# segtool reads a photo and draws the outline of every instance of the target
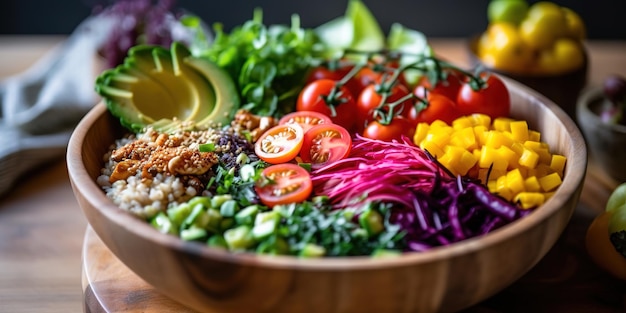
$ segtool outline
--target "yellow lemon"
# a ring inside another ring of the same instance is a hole
[[[509,23],[494,23],[489,25],[486,35],[483,35],[479,43],[482,48],[481,55],[483,62],[487,65],[496,69],[517,73],[524,72],[529,65],[532,57],[531,51],[525,44],[515,26]]]
[[[568,36],[576,40],[581,41],[586,38],[586,27],[582,19],[579,14],[572,10],[566,7],[562,7],[566,20],[567,26],[567,30]]]
[[[567,33],[567,23],[564,11],[557,5],[551,2],[542,1],[534,4],[529,8],[527,18],[522,21],[519,27],[520,35],[527,44],[534,49],[539,50],[549,48],[557,38],[561,37]]]

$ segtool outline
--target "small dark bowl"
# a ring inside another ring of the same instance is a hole
[[[603,122],[599,116],[600,109],[605,99],[602,88],[598,86],[594,86],[584,90],[578,100],[577,113],[578,123],[583,133],[588,149],[590,156],[597,165],[609,176],[619,182],[626,182],[626,125],[614,124],[610,124]]]
[[[495,73],[506,76],[523,84],[537,91],[551,100],[559,106],[574,120],[576,119],[576,108],[577,100],[581,92],[587,83],[588,75],[588,59],[587,54],[581,67],[573,71],[555,75],[521,74],[491,68],[481,62],[476,52],[479,36],[474,36],[469,41],[467,49],[470,63],[473,67],[481,67]]]

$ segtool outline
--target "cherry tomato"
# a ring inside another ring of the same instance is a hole
[[[304,136],[303,144],[301,149],[300,156],[304,162],[310,162],[313,168],[317,168],[344,158],[348,155],[351,149],[352,142],[350,133],[344,128],[336,124],[320,124],[322,125],[313,126]]]
[[[344,86],[337,87],[337,81],[327,79],[320,79],[309,84],[300,92],[296,106],[296,111],[313,111],[321,113],[330,117],[333,122],[342,126],[347,129],[351,130],[355,123],[354,113],[356,108],[356,103],[350,91]],[[327,99],[331,92],[338,88],[334,99]],[[334,106],[335,114],[331,111],[330,106]]]
[[[264,169],[262,173],[262,178],[257,181],[255,185],[255,189],[262,203],[269,207],[281,204],[297,203],[302,202],[308,198],[312,191],[312,183],[310,175],[305,169],[298,165],[291,163],[284,163],[270,166]]]
[[[310,71],[307,77],[306,85],[320,79],[329,79],[337,81],[341,80],[346,74],[350,71],[351,67],[344,67],[338,68],[333,70],[325,66],[317,66]]]
[[[492,118],[508,116],[510,111],[510,97],[508,89],[501,79],[495,75],[490,73],[483,73],[481,76],[482,79],[486,79],[486,86],[477,91],[473,90],[471,85],[467,82],[462,85],[457,98],[457,106],[461,115],[467,115],[475,113],[482,113],[488,115]]]
[[[380,84],[373,84],[366,87],[359,96],[357,102],[357,130],[361,131],[369,121],[373,121],[373,110],[377,108],[383,101],[383,96],[382,92],[379,92]],[[387,97],[384,101],[389,104],[398,101],[409,94],[407,88],[400,84],[394,84],[392,88],[390,89]],[[401,104],[395,106],[394,113],[402,114],[408,110],[412,105],[411,99],[408,99]],[[389,110],[382,109],[386,112]]]
[[[596,217],[588,227],[585,239],[585,243],[587,251],[591,259],[601,268],[608,273],[623,280],[626,280],[626,257],[618,253],[614,246],[609,239],[609,222],[612,217],[613,212],[605,211]]]
[[[441,120],[451,125],[454,120],[460,116],[456,103],[444,95],[435,93],[428,93],[426,104],[419,102],[412,106],[408,112],[407,117],[414,125],[424,122],[429,124],[436,120]]]
[[[433,85],[427,76],[422,76],[414,90],[415,95],[421,98],[425,98],[427,94],[434,93],[440,94],[446,96],[456,102],[457,95],[462,85],[462,81],[464,80],[464,74],[452,69],[445,69],[443,73],[445,78],[439,81],[438,80],[434,86]]]
[[[296,112],[289,113],[285,115],[279,120],[279,124],[296,123],[300,125],[303,129],[305,134],[311,127],[322,124],[332,124],[332,120],[327,116],[321,113],[313,111],[294,111]]]
[[[385,125],[376,120],[369,123],[363,132],[363,136],[367,138],[380,140],[385,141],[389,141],[396,140],[400,141],[403,135],[412,138],[415,132],[415,127],[410,121],[405,118],[401,116],[397,116],[392,119],[391,123]]]
[[[299,153],[303,142],[304,132],[301,126],[296,123],[288,123],[286,124],[278,125],[271,128],[262,134],[255,144],[255,152],[259,158],[271,164],[275,164],[288,162],[297,156]]]
[[[363,67],[351,78],[347,81],[346,86],[356,98],[365,88],[378,82],[380,82],[382,75],[382,73],[375,71],[369,67]]]

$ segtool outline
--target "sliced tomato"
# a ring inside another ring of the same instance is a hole
[[[262,178],[256,182],[255,189],[262,203],[269,207],[281,204],[297,203],[302,202],[308,198],[312,191],[312,183],[310,175],[305,169],[298,165],[291,163],[285,163],[270,166],[264,169],[262,173]]]
[[[324,114],[318,112],[312,111],[296,111],[285,115],[279,120],[279,124],[298,123],[302,127],[305,134],[311,127],[322,124],[332,124],[331,118]]]
[[[296,123],[288,123],[286,124],[278,125],[271,128],[262,134],[255,144],[255,152],[259,158],[269,163],[274,164],[289,162],[297,156],[302,146],[304,134],[302,127]]]
[[[345,158],[349,154],[352,144],[351,134],[342,126],[335,124],[322,124],[312,127],[309,131],[305,133],[303,143],[300,154],[300,156],[304,162],[309,162],[313,168],[317,168],[329,163]]]

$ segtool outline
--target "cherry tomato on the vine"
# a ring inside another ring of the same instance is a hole
[[[307,76],[306,85],[314,81],[321,79],[329,79],[337,81],[341,80],[344,76],[348,74],[352,66],[341,67],[336,69],[331,69],[325,66],[318,66],[312,69],[311,69]]]
[[[331,124],[332,120],[328,116],[318,112],[312,111],[295,111],[285,115],[280,119],[278,124],[297,123],[303,128],[304,133],[314,126],[322,124]]]
[[[418,100],[408,111],[407,117],[415,126],[419,123],[431,123],[436,120],[441,120],[451,125],[454,120],[460,116],[456,103],[444,95],[435,93],[428,93],[425,104]]]
[[[483,73],[480,77],[486,80],[484,88],[478,90],[474,90],[469,82],[466,82],[462,85],[457,97],[457,106],[462,115],[468,115],[474,113],[482,113],[488,115],[493,118],[500,117],[505,117],[509,115],[510,109],[510,95],[508,89],[502,80],[495,75],[490,73]]]
[[[369,123],[363,132],[363,137],[385,141],[389,141],[396,140],[400,141],[403,135],[412,138],[415,132],[415,126],[407,119],[401,116],[395,116],[388,125],[383,124],[379,121],[375,120]]]
[[[255,154],[261,159],[269,163],[274,164],[289,162],[298,155],[302,146],[304,136],[304,132],[301,126],[296,123],[289,123],[275,126],[264,132],[255,144]]]
[[[333,122],[342,126],[347,129],[352,130],[356,120],[354,114],[356,107],[355,101],[350,91],[344,86],[337,85],[336,81],[328,79],[320,79],[306,85],[299,95],[296,106],[296,111],[313,111],[321,113],[330,117]],[[334,90],[335,92],[334,97],[329,97]],[[332,108],[334,108],[334,115]]]
[[[383,96],[385,91],[379,91],[381,85],[377,84],[373,84],[368,86],[362,91],[357,100],[357,130],[362,130],[365,125],[374,119],[373,111],[383,103]],[[410,94],[406,87],[400,84],[394,84],[388,92],[384,103],[390,104],[400,100],[406,97]],[[394,107],[394,114],[403,114],[403,112],[408,112],[413,103],[412,99],[409,98]],[[388,112],[388,106],[382,107],[383,111]]]
[[[312,183],[310,175],[305,169],[298,165],[291,163],[285,163],[270,166],[264,169],[262,173],[262,178],[256,182],[255,189],[262,203],[270,207],[280,204],[298,203],[302,202],[308,198],[312,191]]]
[[[422,76],[414,90],[414,92],[418,97],[424,98],[428,94],[433,93],[440,94],[446,96],[455,102],[460,89],[464,80],[464,75],[456,70],[450,69],[444,69],[443,74],[445,78],[436,82],[434,86],[427,76]]]
[[[300,156],[304,162],[310,162],[313,168],[317,168],[344,158],[348,155],[351,149],[352,141],[350,133],[344,128],[336,124],[323,124],[312,127],[305,134],[301,150]]]
[[[380,81],[383,74],[375,71],[368,66],[362,68],[352,77],[346,82],[346,86],[352,93],[354,97],[358,97],[359,94],[367,87],[376,83]]]

